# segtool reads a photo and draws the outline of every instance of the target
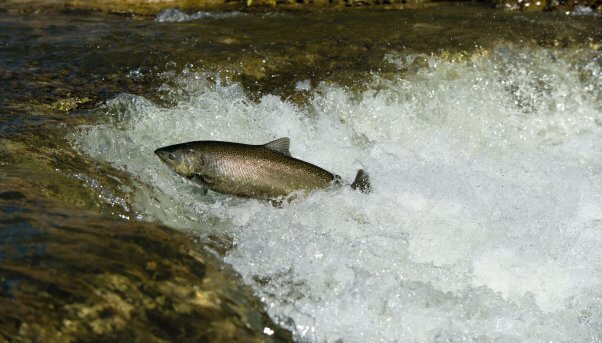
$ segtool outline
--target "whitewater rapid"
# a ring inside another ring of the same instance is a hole
[[[276,95],[265,95],[253,102],[238,82],[214,81],[216,75],[185,70],[171,77],[163,89],[173,106],[162,107],[141,96],[121,94],[94,111],[104,119],[99,124],[80,127],[71,139],[78,149],[129,173],[142,185],[133,188],[135,203],[130,204],[143,220],[154,220],[204,236],[215,234],[231,237],[234,246],[224,257],[260,295],[272,317],[293,330],[298,340],[319,342],[416,341],[602,341],[602,53],[598,50],[558,50],[502,44],[492,50],[481,50],[469,55],[447,56],[391,53],[384,59],[399,69],[397,76],[373,74],[359,92],[336,84],[298,80],[298,91],[311,94],[307,106],[299,106]],[[166,168],[151,152],[158,147],[193,140],[226,140],[258,145],[282,137],[291,137],[291,154],[351,180],[359,167],[370,173],[374,191],[368,195],[345,188],[320,191],[278,207],[261,201],[202,192]]]

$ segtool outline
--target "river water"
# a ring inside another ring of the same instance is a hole
[[[193,234],[200,241],[220,241],[222,256],[261,297],[272,319],[293,330],[298,341],[320,342],[413,341],[602,341],[602,18],[554,13],[510,13],[472,5],[447,5],[433,8],[401,11],[351,10],[315,12],[220,13],[166,11],[153,18],[138,19],[90,13],[58,13],[53,16],[0,14],[0,63],[8,81],[3,87],[2,145],[8,162],[2,165],[2,176],[37,179],[48,196],[99,213],[135,221],[156,221]],[[221,140],[260,144],[282,137],[291,137],[291,154],[351,180],[360,167],[370,174],[374,190],[368,195],[345,188],[324,190],[276,207],[267,202],[204,192],[167,169],[152,152],[158,147],[193,140]]]

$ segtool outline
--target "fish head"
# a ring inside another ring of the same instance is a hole
[[[183,177],[190,178],[197,174],[202,173],[203,163],[202,157],[193,149],[184,144],[177,144],[156,149],[154,152],[168,167]]]

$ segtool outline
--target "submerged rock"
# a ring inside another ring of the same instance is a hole
[[[89,212],[71,211],[54,207],[45,200],[35,199],[19,185],[22,181],[5,178],[0,184],[0,307],[0,340],[59,342],[86,341],[134,341],[155,342],[180,341],[239,341],[254,342],[291,340],[291,333],[280,328],[266,316],[260,303],[232,270],[215,256],[201,248],[184,234],[158,225],[105,218]]]

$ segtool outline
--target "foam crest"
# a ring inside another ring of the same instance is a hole
[[[495,50],[458,58],[396,54],[386,57],[401,70],[394,79],[374,75],[364,91],[355,93],[337,85],[322,84],[311,90],[310,104],[304,108],[267,94],[257,102],[251,102],[239,84],[212,82],[203,74],[183,73],[165,90],[175,105],[165,108],[133,95],[121,95],[97,110],[108,122],[81,128],[72,140],[82,151],[134,174],[143,186],[136,188],[137,204],[132,204],[146,220],[156,219],[181,229],[196,230],[201,237],[214,232],[232,237],[234,246],[225,258],[262,297],[271,315],[293,329],[301,341],[363,341],[530,340],[585,341],[599,339],[602,328],[602,125],[600,55],[594,51],[576,59],[572,53],[502,45]],[[211,139],[260,144],[282,136],[291,137],[291,155],[318,165],[351,180],[360,166],[370,174],[374,189],[367,195],[345,188],[320,191],[277,208],[262,201],[235,198],[211,193],[203,197],[195,188],[168,170],[151,152],[158,147],[191,140]]]
[[[238,16],[245,15],[244,13],[237,11],[224,12],[208,11],[198,11],[190,14],[179,10],[174,8],[170,8],[160,12],[156,15],[155,21],[160,23],[165,22],[182,22],[196,20],[205,18],[214,19],[218,19],[234,17]]]

